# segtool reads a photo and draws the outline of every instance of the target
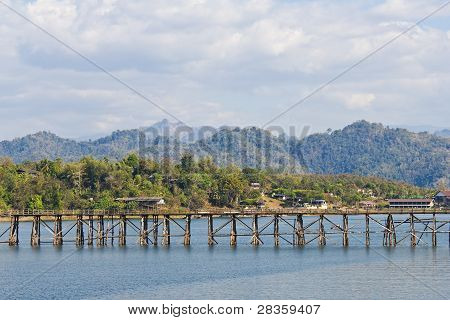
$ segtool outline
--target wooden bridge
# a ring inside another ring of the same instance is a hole
[[[334,235],[341,237],[343,246],[349,246],[350,242],[349,237],[361,236],[363,240],[357,239],[367,246],[371,245],[371,238],[374,234],[383,233],[383,246],[395,246],[408,239],[412,247],[425,242],[423,238],[424,234],[431,234],[431,246],[437,246],[438,234],[449,234],[450,245],[450,231],[443,230],[446,225],[450,226],[450,209],[405,209],[373,209],[323,210],[319,209],[241,210],[226,209],[218,210],[197,210],[193,211],[183,210],[175,211],[167,209],[141,210],[13,210],[0,213],[0,218],[9,220],[10,224],[4,231],[0,230],[0,242],[14,246],[19,244],[19,230],[20,222],[32,223],[30,238],[30,246],[39,246],[41,242],[41,227],[50,233],[53,245],[59,246],[67,242],[73,242],[78,246],[89,245],[104,246],[118,241],[119,246],[125,246],[130,238],[135,238],[137,243],[143,246],[160,244],[166,246],[170,245],[173,237],[181,237],[185,246],[191,245],[191,219],[203,218],[207,220],[207,230],[205,239],[210,246],[217,244],[220,237],[228,237],[230,246],[236,246],[239,238],[249,238],[252,245],[257,246],[263,244],[262,238],[266,236],[272,237],[274,246],[279,246],[281,242],[296,246],[304,246],[316,241],[319,246],[325,246],[329,236]],[[359,216],[358,226],[349,227],[349,217]],[[77,230],[73,236],[69,235],[73,229]],[[214,221],[219,222],[219,226],[214,228]],[[309,222],[304,222],[304,217],[308,217]],[[63,220],[69,220],[65,224],[63,229]],[[242,231],[238,233],[238,225]],[[162,234],[158,233],[162,227]]]

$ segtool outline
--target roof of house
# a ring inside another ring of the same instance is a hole
[[[421,199],[418,198],[414,199],[388,199],[389,202],[396,203],[402,203],[419,202],[431,202],[434,200],[430,199]]]
[[[442,191],[441,191],[437,194],[441,194],[446,197],[450,197],[450,190],[444,190]]]
[[[158,202],[164,199],[161,197],[127,197],[125,198],[118,198],[114,199],[117,201],[128,202],[133,202],[131,201],[138,202]]]

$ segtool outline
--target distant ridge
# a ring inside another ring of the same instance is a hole
[[[317,173],[350,173],[362,175],[370,175],[403,181],[420,186],[434,186],[438,183],[445,185],[450,181],[450,139],[427,133],[415,133],[402,129],[391,129],[380,124],[358,121],[342,129],[326,133],[313,134],[303,139],[276,137],[259,128],[232,128],[224,127],[204,137],[198,137],[199,128],[191,129],[195,136],[194,140],[187,140],[186,135],[175,138],[172,133],[184,125],[164,120],[142,130],[153,133],[147,142],[147,153],[157,158],[169,157],[177,161],[183,152],[189,152],[197,156],[212,156],[216,163],[223,165],[233,163],[242,167],[263,167],[270,166],[277,170]],[[55,159],[60,158],[66,161],[74,161],[86,156],[119,160],[131,152],[137,152],[139,129],[114,131],[111,135],[96,140],[78,142],[74,140],[61,138],[51,132],[41,132],[12,140],[0,142],[0,157],[10,157],[14,162],[37,161],[43,159]],[[175,151],[167,150],[167,145],[176,146]],[[161,137],[162,132],[169,132],[169,136]],[[183,132],[190,132],[185,128],[181,128]]]

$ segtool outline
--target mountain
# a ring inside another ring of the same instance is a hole
[[[450,130],[448,129],[441,129],[443,130],[436,131],[434,134],[441,137],[450,138]]]
[[[78,142],[73,140],[61,138],[52,133],[42,132],[9,141],[0,141],[0,157],[11,157],[15,162],[34,161],[46,158],[51,159],[61,158],[67,161],[73,161],[85,156],[117,160],[121,159],[131,152],[137,152],[141,145],[140,152],[158,161],[168,158],[178,161],[183,153],[189,152],[198,157],[211,156],[215,162],[221,165],[235,164],[241,167],[252,167],[269,168],[282,172],[336,173],[351,173],[368,176],[376,176],[408,182],[420,186],[433,186],[440,181],[450,181],[449,162],[450,139],[426,133],[415,133],[399,128],[391,129],[380,124],[358,121],[340,130],[324,133],[314,134],[302,139],[281,135],[276,137],[267,131],[253,127],[248,128],[224,127],[218,129],[210,128],[189,128],[180,123],[174,123],[164,120],[149,127],[140,129],[116,131],[109,136],[97,140]],[[144,140],[140,131],[146,134]]]
[[[359,121],[340,130],[328,133],[310,135],[299,142],[297,151],[303,160],[302,164],[312,172],[319,173],[352,173],[362,175],[372,175],[392,179],[405,181],[420,186],[432,186],[442,179],[448,180],[450,176],[449,172],[450,164],[450,139],[443,138],[427,133],[413,133],[403,129],[391,129],[378,124]]]

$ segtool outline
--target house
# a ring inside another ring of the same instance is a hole
[[[310,208],[324,209],[328,209],[328,206],[326,201],[321,199],[317,200],[312,200],[311,202],[311,206]]]
[[[165,203],[164,199],[161,197],[130,197],[126,198],[119,198],[115,199],[115,201],[122,202],[126,204],[131,203],[137,203],[139,208],[144,208],[148,209],[151,208],[155,208],[161,205],[164,205]]]
[[[433,207],[434,203],[433,204],[433,199],[388,199],[390,209],[391,208],[429,208]]]
[[[259,190],[260,188],[260,183],[252,182],[250,185],[251,189],[255,190]]]
[[[450,190],[443,190],[445,191],[441,191],[435,195],[434,199],[435,203],[441,206],[450,206]]]
[[[360,201],[359,203],[359,207],[362,208],[368,209],[369,208],[374,208],[376,205],[376,203],[372,201]]]
[[[284,194],[279,194],[273,193],[272,196],[272,198],[282,201],[285,201],[287,198],[288,197]]]

